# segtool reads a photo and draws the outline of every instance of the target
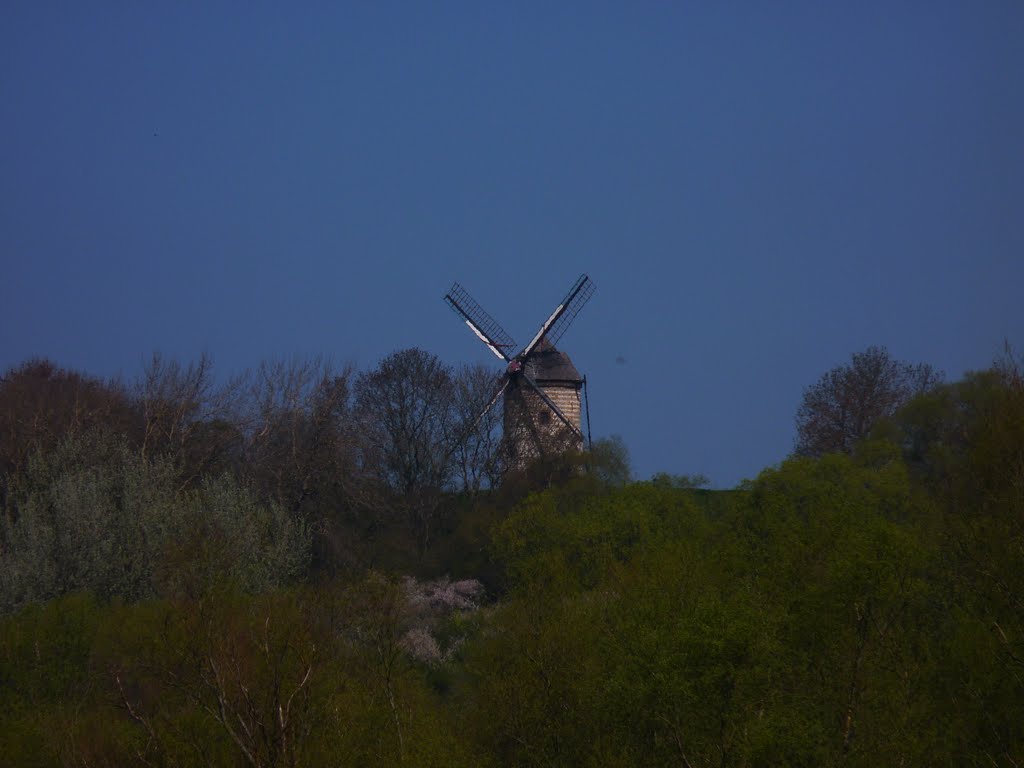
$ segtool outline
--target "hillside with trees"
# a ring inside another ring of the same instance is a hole
[[[883,348],[869,348],[807,387],[798,411],[793,455],[733,490],[708,491],[702,478],[683,475],[634,480],[620,440],[598,441],[591,452],[543,457],[523,472],[508,471],[496,409],[477,419],[494,390],[494,377],[481,367],[454,368],[421,349],[401,350],[366,372],[311,360],[266,363],[233,379],[218,378],[209,359],[184,364],[155,356],[136,382],[104,381],[45,360],[31,360],[4,373],[0,388],[0,763],[18,766],[1018,766],[1024,759],[1024,374],[1010,352],[988,368],[948,382],[928,366],[896,361]]]

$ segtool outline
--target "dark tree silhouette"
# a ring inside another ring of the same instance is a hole
[[[29,457],[33,452],[53,450],[65,436],[99,427],[114,432],[120,432],[133,442],[139,439],[142,431],[142,418],[123,386],[117,381],[104,381],[73,371],[61,368],[49,360],[31,359],[0,376],[0,508],[5,504],[8,479],[25,470]]]
[[[382,360],[377,368],[358,377],[355,388],[357,414],[365,436],[367,457],[390,487],[404,495],[424,488],[440,488],[447,485],[451,476],[450,452],[455,434],[455,419],[452,375],[447,366],[435,356],[420,349],[412,348],[393,353]]]
[[[383,359],[375,369],[359,376],[355,384],[355,410],[361,435],[362,467],[379,481],[386,493],[376,501],[382,510],[402,509],[421,553],[426,549],[436,523],[441,492],[449,487],[453,478],[453,450],[459,438],[455,400],[455,388],[451,370],[436,356],[417,348],[397,351]]]
[[[488,409],[489,404],[499,383],[499,379],[488,366],[477,364],[460,366],[454,373],[454,405],[457,425],[452,458],[454,469],[463,490],[473,494],[483,487],[496,488],[500,483],[504,469],[500,438],[502,410],[500,401]]]
[[[335,370],[329,363],[319,358],[314,359],[265,362],[248,377],[244,427],[247,434],[246,459],[248,470],[263,490],[293,511],[300,512],[317,495],[337,490],[334,486],[349,483],[353,470],[353,438],[350,433],[350,369]]]
[[[813,385],[806,388],[796,416],[797,436],[795,451],[798,455],[817,456],[832,452],[851,453],[857,442],[863,439],[880,420],[890,416],[913,397],[935,387],[943,377],[928,364],[910,364],[893,359],[886,348],[873,346],[862,352],[854,354],[849,364],[836,367],[826,373]]]

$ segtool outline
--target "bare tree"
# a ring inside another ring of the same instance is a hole
[[[421,553],[425,550],[432,534],[442,491],[449,486],[453,475],[452,453],[459,437],[456,413],[454,383],[450,369],[435,356],[420,349],[414,348],[396,352],[383,359],[375,369],[358,377],[355,388],[356,413],[361,433],[360,447],[364,465],[394,496],[384,503],[399,506],[404,511]]]
[[[500,378],[487,366],[477,364],[461,366],[454,374],[454,405],[457,428],[452,460],[462,489],[474,494],[483,487],[495,487],[499,484],[503,469],[500,428],[502,420],[502,405],[500,401],[488,408],[500,383]]]
[[[353,444],[350,414],[350,369],[335,371],[332,365],[320,357],[306,360],[264,362],[248,379],[245,417],[246,461],[250,471],[264,489],[293,511],[299,511],[305,503],[335,484],[344,483],[352,474]]]
[[[405,494],[427,487],[440,489],[448,485],[452,472],[449,457],[456,430],[452,376],[448,367],[432,354],[414,348],[396,352],[383,359],[375,370],[359,375],[356,384],[356,406],[361,428],[368,441],[367,448],[382,479],[396,491]]]
[[[914,365],[892,359],[886,348],[873,346],[862,352],[854,354],[849,364],[836,367],[825,374],[813,385],[804,390],[802,401],[796,415],[797,439],[795,450],[799,455],[818,456],[832,452],[850,453],[858,441],[862,440],[880,420],[890,416],[913,397],[933,388],[942,381],[942,375],[926,364]]]
[[[0,502],[3,501],[3,475],[14,475],[24,470],[32,452],[53,450],[68,434],[84,432],[96,427],[123,433],[130,440],[136,440],[140,432],[140,417],[123,386],[117,381],[104,381],[62,368],[46,359],[32,359],[4,373],[0,378]]]
[[[161,692],[191,704],[200,718],[216,725],[234,745],[236,764],[260,768],[294,768],[303,762],[303,750],[325,714],[315,689],[320,682],[322,649],[331,639],[317,635],[302,594],[278,592],[246,603],[222,596],[179,607],[164,614],[159,636],[141,638],[147,656],[146,663],[114,662],[109,671],[120,709],[145,731],[145,747],[135,750],[135,758],[142,765],[182,765],[183,752],[199,752],[206,764],[212,763],[200,739],[195,739],[196,718],[184,726],[165,715]]]
[[[143,415],[142,455],[147,458],[159,452],[171,456],[180,468],[183,485],[188,485],[209,472],[224,469],[240,451],[241,436],[237,429],[239,401],[242,381],[238,376],[219,385],[214,379],[212,358],[204,353],[197,362],[191,362],[186,365],[154,353],[135,385],[135,399]]]

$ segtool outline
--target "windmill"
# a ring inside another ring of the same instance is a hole
[[[581,428],[581,390],[587,384],[566,354],[554,347],[595,291],[594,283],[584,273],[575,283],[529,343],[514,355],[516,344],[498,323],[456,282],[443,299],[484,344],[507,365],[496,392],[478,418],[478,423],[504,394],[504,442],[510,458],[510,466],[521,469],[532,459],[570,449],[582,450],[585,437]]]

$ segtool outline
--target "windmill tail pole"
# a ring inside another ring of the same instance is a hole
[[[583,381],[584,399],[587,422],[587,434],[588,450],[592,450],[591,423],[589,409],[589,402],[587,381],[587,377],[584,376]]]

